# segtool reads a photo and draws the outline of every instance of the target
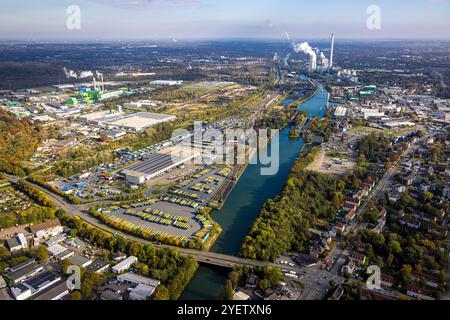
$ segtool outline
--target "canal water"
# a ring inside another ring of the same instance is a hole
[[[222,226],[223,231],[211,250],[215,252],[231,255],[238,255],[243,241],[266,200],[274,197],[281,192],[293,165],[304,144],[302,139],[288,139],[289,128],[280,131],[279,137],[280,153],[280,167],[278,173],[272,176],[262,176],[260,172],[262,165],[249,165],[246,169],[221,210],[212,212],[213,218]],[[219,298],[220,292],[223,288],[230,270],[206,266],[200,266],[181,298],[185,300],[214,300]],[[309,117],[317,116],[324,117],[328,99],[328,93],[322,86],[313,97],[300,105],[299,109],[308,112]]]

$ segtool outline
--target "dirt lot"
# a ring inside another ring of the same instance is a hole
[[[328,146],[324,146],[317,155],[315,159],[307,168],[308,170],[334,175],[343,175],[354,168],[356,164],[353,156],[348,153],[339,152],[331,151]]]

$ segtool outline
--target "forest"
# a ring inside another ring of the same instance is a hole
[[[22,162],[32,155],[40,141],[41,135],[39,131],[31,126],[31,124],[26,120],[20,120],[12,114],[6,111],[0,109],[0,171],[2,171],[19,176],[24,176],[28,173],[26,168],[23,167]]]

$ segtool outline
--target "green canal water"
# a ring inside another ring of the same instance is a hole
[[[249,165],[244,172],[236,186],[229,196],[222,210],[213,212],[211,216],[222,226],[223,231],[219,238],[213,246],[212,251],[231,255],[238,255],[243,239],[247,234],[263,205],[267,200],[276,196],[281,192],[293,165],[304,144],[302,139],[289,139],[288,135],[289,129],[283,129],[279,135],[280,157],[280,167],[278,173],[272,176],[262,176],[260,171],[261,165]],[[217,300],[225,283],[230,270],[201,265],[180,299],[185,300]],[[308,112],[310,117],[317,116],[321,117],[325,115],[328,98],[328,92],[321,86],[314,96],[300,105],[299,109]]]

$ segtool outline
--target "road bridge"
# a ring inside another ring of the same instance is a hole
[[[181,248],[169,245],[159,244],[131,235],[125,233],[119,230],[113,228],[96,219],[87,212],[86,204],[78,205],[71,204],[63,197],[57,194],[52,191],[34,183],[27,181],[29,184],[43,192],[52,200],[57,207],[65,211],[70,216],[76,216],[88,223],[109,233],[144,244],[151,244],[158,248],[168,248],[178,250],[181,255],[194,257],[199,263],[215,266],[229,268],[233,268],[237,266],[258,267],[279,267],[289,272],[292,271],[299,274],[305,271],[305,268],[289,266],[285,265],[281,266],[274,263],[248,259],[235,256],[212,252],[192,249]],[[20,178],[9,175],[6,175],[8,180],[13,184],[18,182]]]

